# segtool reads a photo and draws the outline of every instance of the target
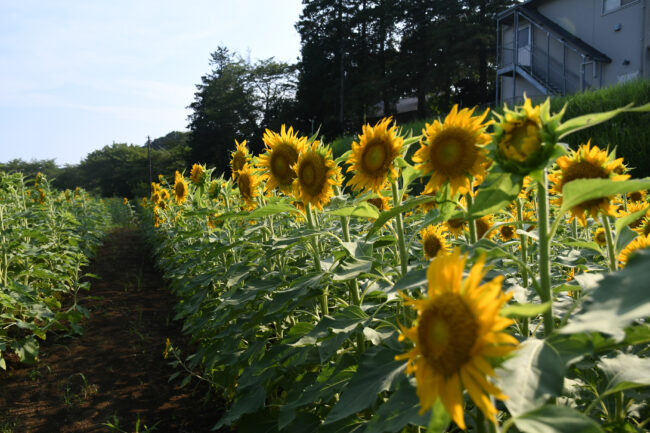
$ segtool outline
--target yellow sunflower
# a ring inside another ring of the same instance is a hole
[[[499,232],[500,238],[504,241],[509,241],[515,238],[519,238],[516,232],[517,227],[515,222],[513,219],[509,219],[506,224],[499,226]]]
[[[298,132],[294,133],[291,126],[287,131],[284,124],[282,125],[280,134],[267,129],[263,137],[263,140],[266,146],[266,152],[259,157],[259,167],[263,172],[261,179],[266,180],[265,191],[269,192],[278,187],[285,193],[290,193],[291,187],[296,176],[296,174],[292,168],[298,159],[298,155],[304,150],[307,141],[307,137],[298,137]]]
[[[129,203],[129,201],[127,197],[124,197],[123,200],[123,205],[128,205]]]
[[[460,236],[467,227],[467,221],[461,218],[454,218],[446,221],[445,220],[445,224],[450,233],[456,238]]]
[[[619,210],[617,217],[621,218],[631,214],[640,211],[645,210],[647,211],[634,221],[627,225],[632,229],[636,231],[641,235],[643,222],[645,217],[650,217],[650,206],[648,203],[641,201],[636,201],[628,203],[627,207],[627,211],[623,210]]]
[[[387,196],[380,194],[379,194],[375,197],[373,197],[366,200],[369,203],[375,207],[380,211],[385,211],[390,209],[390,198]]]
[[[501,291],[503,277],[499,276],[487,283],[480,284],[485,274],[483,257],[472,267],[467,278],[462,279],[467,256],[461,256],[459,249],[455,249],[451,254],[438,256],[432,260],[427,270],[428,288],[428,297],[420,300],[407,299],[406,304],[414,307],[419,314],[414,327],[402,329],[401,340],[408,339],[415,343],[415,347],[405,354],[396,356],[397,360],[408,359],[406,374],[415,373],[421,414],[425,412],[434,405],[439,398],[454,421],[462,429],[466,428],[464,420],[462,390],[466,389],[474,404],[495,424],[497,411],[489,399],[491,395],[501,400],[508,398],[487,378],[496,374],[488,358],[504,356],[516,349],[519,341],[502,331],[515,322],[499,315],[501,308],[512,296]]]
[[[614,172],[622,164],[623,158],[615,159],[606,150],[602,150],[595,146],[591,147],[590,141],[586,144],[581,145],[577,151],[572,151],[571,155],[559,157],[557,163],[559,170],[548,175],[553,185],[551,191],[559,196],[552,202],[560,207],[562,203],[562,188],[568,183],[577,179],[610,179],[614,181],[622,181],[631,177],[627,174],[619,175]],[[586,201],[571,208],[571,216],[570,221],[577,218],[583,226],[586,226],[585,212],[588,211],[595,219],[599,212],[613,216],[616,208],[611,202],[614,197],[604,197]]]
[[[304,203],[309,203],[321,210],[329,201],[334,194],[333,185],[340,185],[339,176],[340,169],[333,160],[331,148],[322,148],[319,141],[314,141],[311,146],[306,149],[298,156],[298,160],[291,168],[297,175],[293,185],[294,193],[294,197],[301,200]]]
[[[232,152],[232,158],[230,164],[232,174],[232,178],[235,179],[237,175],[237,172],[243,168],[245,164],[250,162],[251,156],[249,153],[246,140],[244,140],[240,143],[235,140],[236,150]]]
[[[506,112],[505,117],[497,124],[503,130],[503,134],[497,145],[497,149],[499,153],[504,159],[521,163],[525,162],[532,156],[538,152],[542,146],[542,140],[540,132],[542,127],[540,115],[540,105],[533,107],[530,98],[526,98],[524,104],[519,112]]]
[[[255,198],[259,196],[258,187],[261,180],[260,176],[255,174],[249,164],[245,164],[243,168],[237,173],[237,182],[239,191],[241,196],[245,202],[245,208],[248,210],[253,210],[257,205]]]
[[[441,254],[448,254],[450,250],[450,246],[447,240],[447,236],[448,232],[443,224],[438,225],[430,225],[423,229],[419,232],[426,259],[429,260]]]
[[[620,267],[623,268],[627,263],[630,257],[638,250],[646,249],[650,247],[650,235],[645,235],[639,236],[632,241],[623,249],[619,255]]]
[[[162,201],[166,201],[170,199],[171,196],[169,190],[165,189],[166,188],[161,188],[159,192],[160,196],[160,198]]]
[[[604,228],[600,227],[599,226],[594,233],[593,238],[596,243],[601,247],[606,245],[606,234]]]
[[[643,236],[645,236],[650,235],[650,217],[647,216],[643,218],[643,219],[638,227],[634,229],[636,232]]]
[[[183,175],[182,176],[177,170],[175,173],[174,193],[174,197],[177,204],[181,204],[187,199],[188,193],[188,186],[186,181]]]
[[[198,185],[203,179],[203,178],[205,171],[205,166],[198,164],[194,164],[192,167],[190,174],[190,179],[193,184]]]
[[[639,191],[631,192],[627,194],[627,198],[629,202],[645,202],[647,194],[647,190],[643,190]]]
[[[363,132],[359,137],[359,142],[352,142],[352,152],[345,163],[350,165],[346,171],[355,173],[348,183],[354,190],[380,192],[386,182],[389,172],[392,177],[396,177],[396,171],[393,162],[401,153],[403,142],[403,138],[397,135],[397,129],[395,125],[389,128],[392,117],[381,119],[374,127],[367,124],[363,126]]]
[[[425,192],[433,192],[449,181],[452,196],[457,192],[464,194],[471,190],[470,178],[484,178],[489,161],[484,145],[490,142],[490,135],[484,132],[487,124],[483,122],[487,115],[489,110],[478,116],[473,116],[474,109],[463,109],[459,111],[455,104],[451,111],[442,122],[436,120],[431,124],[426,124],[423,130],[423,136],[420,142],[420,147],[414,155],[413,160],[416,164],[416,168],[431,176],[425,188]]]
[[[490,215],[486,215],[475,220],[476,228],[477,239],[482,239],[487,234],[488,238],[492,238],[496,234],[495,230],[490,231],[493,225],[493,217]]]

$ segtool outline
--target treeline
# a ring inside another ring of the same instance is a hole
[[[397,111],[398,100],[407,97],[416,98],[418,104],[411,118],[424,118],[433,114],[445,113],[455,102],[465,106],[480,105],[494,101],[495,15],[515,2],[510,0],[305,0],[303,10],[296,27],[301,37],[301,58],[295,66],[268,59],[253,63],[221,46],[211,56],[211,72],[201,78],[191,107],[189,143],[193,160],[216,166],[218,170],[226,172],[230,153],[234,148],[234,140],[246,139],[253,152],[257,153],[262,147],[261,137],[265,128],[278,129],[282,123],[290,124],[306,135],[318,130],[330,140],[344,133],[359,130],[361,123],[394,114],[400,120],[408,120]]]
[[[60,189],[73,189],[79,185],[91,193],[106,197],[113,196],[135,198],[149,195],[148,174],[148,158],[146,145],[137,145],[122,143],[113,143],[90,153],[78,164],[58,166],[54,159],[24,161],[17,158],[6,163],[0,163],[0,171],[13,172],[22,172],[25,177],[34,179],[38,172],[45,174],[53,187]],[[190,149],[187,144],[189,132],[171,132],[165,136],[151,141],[151,157],[153,173],[165,173],[173,178],[174,170],[184,171],[187,164]]]

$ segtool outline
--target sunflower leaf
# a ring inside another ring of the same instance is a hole
[[[596,113],[592,113],[576,117],[573,118],[561,124],[556,131],[558,138],[561,139],[572,133],[607,121],[621,113],[627,111],[633,105],[632,103],[626,106],[606,112]]]
[[[376,207],[366,201],[364,201],[354,206],[349,206],[329,211],[327,213],[334,216],[353,217],[352,216],[356,217],[365,218],[377,219],[379,217],[379,213]]]
[[[624,328],[638,319],[650,316],[650,293],[647,289],[647,283],[650,279],[650,250],[640,250],[630,259],[625,268],[615,273],[607,274],[597,283],[595,288],[584,293],[582,309],[573,315],[565,327],[561,328],[559,332],[565,334],[571,334],[585,332],[600,332],[613,336],[615,340],[620,341],[625,337]]]
[[[521,190],[524,179],[520,176],[507,173],[495,173],[488,176],[485,182],[489,185],[479,189],[472,205],[468,211],[468,219],[474,219],[489,214],[494,213],[504,208],[515,199]]]
[[[521,414],[514,418],[514,423],[519,430],[526,433],[604,433],[604,430],[592,419],[572,408],[564,406],[546,405],[534,410]]]
[[[632,192],[649,189],[650,187],[650,178],[636,179],[624,181],[614,181],[610,179],[578,179],[567,183],[563,188],[562,195],[562,205],[560,209],[559,215],[563,214],[573,207],[590,200]]]
[[[436,198],[432,196],[420,196],[407,200],[399,206],[393,208],[387,211],[381,212],[381,213],[367,234],[366,239],[368,239],[387,222],[387,221],[401,213],[405,212],[421,204],[430,202],[436,200]]]
[[[547,311],[551,306],[551,301],[545,303],[539,304],[515,304],[506,306],[502,311],[501,314],[506,317],[511,318],[535,317]]]
[[[602,358],[598,363],[598,367],[605,375],[607,379],[604,391],[600,393],[600,397],[604,397],[624,390],[642,387],[650,385],[650,358],[641,358],[633,354],[620,353],[614,358]]]

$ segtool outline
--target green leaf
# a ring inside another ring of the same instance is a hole
[[[408,424],[423,426],[427,424],[428,420],[428,416],[419,414],[420,406],[413,380],[403,376],[396,385],[397,389],[384,404],[380,405],[373,415],[364,433],[393,433],[401,431]],[[442,410],[444,413],[444,406]]]
[[[275,215],[280,213],[289,212],[294,212],[298,210],[292,205],[284,203],[276,203],[274,204],[269,204],[265,206],[257,208],[248,214],[241,215],[240,218],[253,219],[265,217]]]
[[[446,432],[450,422],[451,422],[451,418],[445,408],[440,399],[438,399],[434,405],[432,409],[431,417],[426,433],[442,433]]]
[[[615,273],[605,275],[600,281],[596,282],[594,289],[584,291],[582,309],[571,318],[563,328],[559,329],[560,333],[568,334],[584,332],[601,332],[612,336],[617,340],[622,340],[625,336],[624,328],[636,320],[650,316],[650,292],[647,287],[650,276],[650,250],[640,250],[628,262],[625,268]]]
[[[586,114],[581,116],[575,117],[561,124],[556,131],[559,140],[572,133],[604,122],[611,119],[619,114],[628,110],[633,104],[628,104],[630,105],[606,112]]]
[[[411,290],[419,288],[423,288],[427,287],[427,269],[410,270],[389,289],[389,293],[401,290],[403,291],[407,290]]]
[[[355,217],[376,219],[379,217],[379,213],[378,209],[367,201],[363,201],[355,206],[350,206],[337,209],[326,212],[329,214],[335,216],[350,217],[354,216]]]
[[[14,341],[11,343],[11,347],[19,358],[21,362],[30,364],[35,362],[38,356],[39,346],[36,340],[31,336],[27,336],[24,340]]]
[[[556,350],[545,341],[531,338],[523,343],[512,358],[508,359],[497,371],[498,378],[497,383],[503,391],[509,398],[504,402],[512,415],[516,416],[541,407],[548,399],[557,396],[562,392],[565,370],[564,362]]]
[[[600,394],[601,398],[615,393],[621,391],[650,385],[650,358],[641,358],[632,354],[619,353],[615,358],[601,358],[598,363],[598,367],[605,375],[607,379],[605,390]]]
[[[368,272],[372,269],[372,262],[365,260],[348,260],[342,264],[336,271],[333,272],[333,281],[345,281],[357,278],[360,274]]]
[[[421,204],[437,200],[432,196],[419,196],[405,201],[402,205],[393,208],[388,211],[382,212],[377,219],[369,231],[366,238],[369,238],[378,230],[389,220],[399,214],[407,211]]]
[[[361,358],[357,372],[342,393],[339,401],[328,414],[324,424],[334,423],[367,408],[376,401],[378,393],[388,390],[396,377],[403,372],[407,364],[402,361],[395,361],[396,352],[384,346],[376,346],[367,350]]]
[[[526,433],[604,433],[604,430],[592,419],[572,408],[563,406],[546,405],[535,410],[524,413],[514,418],[514,422],[518,429]]]
[[[523,177],[507,173],[495,173],[489,175],[486,179],[485,183],[489,183],[487,187],[482,187],[479,189],[472,205],[468,211],[468,219],[474,219],[489,214],[493,214],[504,208],[515,199],[521,190],[523,182]]]
[[[570,209],[575,206],[590,200],[631,192],[650,189],[650,178],[643,179],[637,179],[622,181],[615,181],[608,179],[579,179],[569,182],[563,187],[562,196],[563,201],[559,214],[562,215]]]
[[[551,301],[545,303],[539,304],[515,304],[506,306],[502,311],[501,314],[506,317],[513,318],[531,317],[535,317],[549,310],[551,306]]]
[[[617,232],[615,242],[615,250],[618,255],[632,240],[633,240],[639,235],[637,233],[626,226],[623,226],[621,230]]]

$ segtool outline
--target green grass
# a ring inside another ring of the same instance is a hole
[[[575,133],[566,138],[566,142],[573,148],[591,139],[592,143],[602,148],[616,148],[616,155],[624,158],[627,165],[632,169],[631,173],[634,178],[650,176],[650,113],[628,113],[618,116],[609,122]],[[620,84],[597,90],[580,93],[563,97],[554,97],[551,102],[552,112],[559,112],[564,105],[568,103],[565,120],[585,114],[612,110],[633,102],[637,106],[650,102],[650,80],[638,80],[632,82]],[[352,142],[357,136],[347,135],[335,139],[331,144],[335,159],[349,150]],[[420,134],[426,122],[431,122],[435,117],[414,121],[400,125],[406,135],[410,130],[415,135]],[[409,154],[416,150],[418,146],[413,145]]]

